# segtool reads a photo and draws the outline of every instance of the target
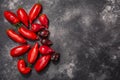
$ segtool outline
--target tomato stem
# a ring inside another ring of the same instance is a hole
[[[41,12],[38,16],[40,17],[42,15]]]
[[[38,3],[41,4],[40,2],[42,1],[38,0]]]
[[[28,63],[28,67],[30,67],[31,69],[32,65],[33,64]]]
[[[20,23],[13,25],[14,26],[18,29],[20,28],[22,24]]]
[[[38,0],[39,5],[40,4],[40,0]]]
[[[20,5],[19,4],[18,9],[23,7]]]
[[[24,57],[22,56],[20,56],[20,59],[24,60]]]

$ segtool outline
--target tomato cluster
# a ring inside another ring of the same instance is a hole
[[[11,39],[17,43],[21,44],[20,45],[15,47],[11,49],[10,54],[13,57],[18,57],[22,56],[26,53],[28,53],[27,56],[27,60],[28,64],[32,65],[35,64],[34,67],[34,69],[38,72],[42,71],[48,64],[51,60],[54,62],[58,61],[60,56],[60,54],[58,53],[56,53],[56,51],[50,47],[52,45],[52,41],[48,39],[50,38],[49,37],[50,33],[48,29],[49,27],[49,22],[48,18],[46,14],[41,14],[42,9],[42,5],[39,3],[35,3],[37,4],[34,4],[29,13],[28,15],[24,8],[19,8],[16,13],[17,13],[17,15],[14,13],[10,11],[4,11],[4,16],[11,24],[16,26],[17,30],[17,31],[11,28],[6,30],[6,33],[10,39]],[[17,65],[19,72],[21,72],[23,74],[27,74],[31,72],[32,68],[33,67],[28,66],[25,60],[23,59],[19,59]],[[32,46],[29,44],[28,44],[27,40],[31,40],[35,42],[33,46]],[[41,23],[37,23],[33,22],[37,19],[37,16],[40,22]],[[40,58],[39,56],[40,54]]]

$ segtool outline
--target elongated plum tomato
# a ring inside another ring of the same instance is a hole
[[[40,3],[36,3],[36,5],[35,3],[29,13],[29,21],[31,25],[32,23],[36,18],[38,16],[42,9],[42,5]]]
[[[35,66],[34,67],[37,72],[39,72],[43,70],[43,68],[44,70],[46,66],[47,66],[50,61],[51,57],[51,55],[46,55],[41,57],[40,57],[35,64]]]
[[[19,72],[23,74],[27,74],[30,73],[31,69],[30,67],[26,67],[26,65],[25,61],[21,59],[21,60],[18,61],[17,65]]]
[[[22,26],[18,29],[18,32],[24,37],[31,40],[37,40],[39,37],[33,32]]]
[[[44,55],[53,54],[55,51],[51,48],[45,45],[41,45],[43,46],[40,46],[39,50],[40,54]]]
[[[24,44],[28,42],[22,37],[22,36],[18,34],[12,29],[7,29],[6,33],[13,41]]]
[[[49,22],[48,18],[46,14],[41,14],[43,15],[40,15],[39,19],[40,23],[48,29],[48,26]]]
[[[32,64],[35,62],[38,56],[39,49],[37,48],[39,47],[38,43],[35,43],[35,44],[28,53],[28,54],[27,58],[29,63]]]
[[[19,8],[17,11],[17,15],[21,22],[27,27],[28,27],[28,24],[29,18],[26,12],[23,8]]]
[[[20,45],[22,46],[18,46],[11,49],[10,54],[12,57],[18,57],[26,53],[30,47],[30,45]]]
[[[31,30],[34,32],[38,32],[44,29],[45,27],[40,24],[36,23],[33,23],[31,27]]]
[[[4,17],[12,24],[16,24],[20,23],[20,20],[18,18],[13,12],[9,11],[4,11]]]

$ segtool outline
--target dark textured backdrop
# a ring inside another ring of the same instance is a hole
[[[50,22],[50,29],[49,27],[51,34],[50,39],[52,40],[54,44],[52,47],[57,51],[61,53],[61,59],[59,64],[55,65],[52,62],[45,70],[38,74],[33,68],[32,73],[26,76],[22,75],[17,71],[17,67],[16,66],[18,58],[12,58],[9,54],[10,49],[18,44],[15,43],[7,37],[5,33],[6,29],[13,27],[4,19],[3,14],[4,10],[10,10],[15,12],[17,9],[18,5],[20,5],[24,8],[29,12],[30,9],[33,4],[37,2],[37,0],[0,0],[0,80],[120,80],[120,22],[120,16],[119,18],[120,12],[120,0],[40,0],[42,5],[43,5],[43,13],[45,13],[48,15]]]

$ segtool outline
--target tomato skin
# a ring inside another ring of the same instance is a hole
[[[9,11],[4,11],[4,17],[12,24],[16,24],[20,23],[20,20],[18,18],[13,12]]]
[[[41,45],[43,46],[40,46],[39,50],[40,54],[44,55],[53,54],[55,51],[51,48],[45,45]]]
[[[42,37],[43,38],[47,38],[50,34],[49,30],[43,29],[45,30],[43,30],[39,32],[38,31],[38,35]]]
[[[17,65],[19,72],[23,74],[27,74],[30,73],[31,69],[32,68],[26,67],[26,65],[25,61],[21,59],[21,60],[18,61]]]
[[[43,56],[39,58],[35,64],[35,66],[34,67],[37,72],[39,72],[43,70],[47,65],[50,61],[51,57],[51,55],[45,55],[47,56]]]
[[[6,32],[6,33],[13,41],[24,44],[28,42],[22,37],[22,36],[18,34],[12,29],[8,29]]]
[[[29,63],[32,64],[35,62],[38,56],[39,48],[37,47],[39,47],[38,43],[35,43],[35,44],[31,49],[28,54],[27,58]]]
[[[30,47],[30,45],[20,45],[22,46],[18,46],[11,49],[10,54],[12,57],[18,57],[26,53]]]
[[[48,26],[49,22],[48,18],[46,14],[41,14],[43,15],[40,15],[39,19],[40,23],[48,29]]]
[[[34,4],[29,13],[29,21],[31,25],[32,23],[36,18],[38,16],[42,9],[42,5],[39,3],[35,3],[37,4]]]
[[[41,41],[40,41],[42,45],[51,46],[53,44],[51,40],[47,39],[41,39]]]
[[[26,12],[23,8],[19,8],[17,11],[17,13],[18,17],[23,24],[27,27],[28,27],[28,24],[29,18]]]
[[[31,31],[36,32],[38,32],[44,29],[45,27],[40,24],[36,23],[33,23],[31,27]]]
[[[22,26],[22,27],[19,28],[18,31],[22,36],[28,39],[33,40],[37,40],[38,38],[38,36],[33,32]]]

